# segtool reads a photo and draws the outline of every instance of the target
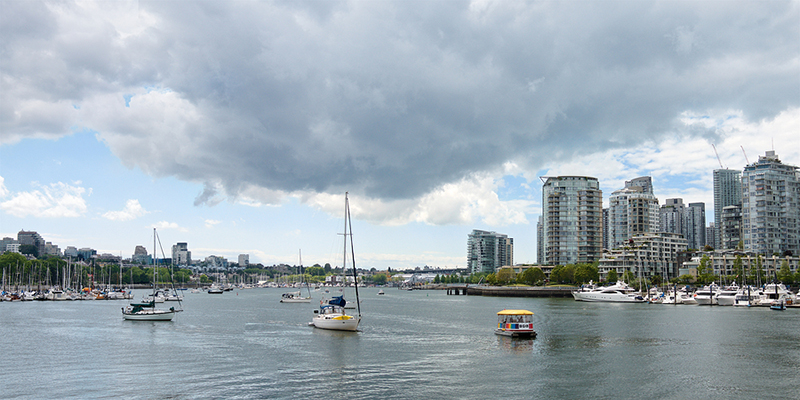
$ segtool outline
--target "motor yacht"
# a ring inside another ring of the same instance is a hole
[[[723,287],[720,291],[715,294],[715,299],[718,305],[723,306],[732,306],[735,301],[735,297],[740,289],[738,285],[734,282],[733,284]]]
[[[599,287],[594,289],[573,291],[572,294],[576,301],[599,302],[635,302],[640,303],[645,302],[645,299],[624,281],[621,280],[611,286],[605,287]]]
[[[695,292],[694,297],[698,305],[716,305],[717,303],[715,296],[720,290],[719,285],[713,282],[709,285],[707,285],[700,289]]]

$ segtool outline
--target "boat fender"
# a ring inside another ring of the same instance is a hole
[[[174,312],[174,307],[170,307],[170,311]]]

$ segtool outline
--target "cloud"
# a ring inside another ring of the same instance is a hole
[[[514,162],[528,177],[541,169],[601,175],[619,181],[623,173],[688,174],[715,161],[702,153],[702,143],[740,135],[731,124],[719,127],[686,122],[689,117],[733,111],[744,125],[780,119],[787,114],[797,121],[800,52],[793,39],[800,35],[800,9],[795,2],[743,3],[585,2],[480,2],[293,2],[273,3],[229,2],[52,3],[12,2],[5,5],[0,75],[6,89],[0,97],[0,142],[66,135],[76,128],[92,129],[127,167],[137,167],[153,177],[169,176],[205,185],[194,204],[212,206],[226,199],[248,205],[278,205],[295,196],[327,209],[328,198],[347,191],[363,199],[365,216],[389,224],[417,221],[434,224],[461,223],[476,220],[499,224],[521,223],[532,204],[512,203],[497,197],[497,183],[505,176],[501,166]],[[785,146],[800,147],[794,137]]]
[[[208,228],[212,228],[216,225],[220,224],[223,221],[214,220],[210,219],[206,219],[205,222],[205,226]]]
[[[129,199],[126,203],[126,205],[124,209],[120,211],[110,211],[103,214],[102,216],[107,219],[115,221],[129,221],[148,214],[148,213],[140,204],[138,200],[134,199]]]
[[[4,177],[0,176],[0,198],[2,198],[6,197],[9,193],[9,192],[4,183]]]
[[[159,230],[177,230],[180,232],[188,232],[188,229],[185,228],[178,225],[177,223],[165,221],[160,221],[150,226]]]
[[[20,218],[31,216],[45,218],[66,218],[83,216],[87,210],[86,200],[82,197],[86,192],[85,188],[60,182],[44,185],[34,182],[32,185],[39,188],[29,192],[19,192],[10,194],[12,199],[0,203],[0,208],[9,214]],[[80,185],[80,181],[74,184]],[[3,189],[8,193],[3,185]]]

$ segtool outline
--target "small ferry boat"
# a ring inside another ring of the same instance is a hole
[[[497,313],[498,319],[497,329],[495,330],[495,334],[512,337],[526,337],[535,338],[537,333],[533,330],[533,325],[532,320],[533,312],[526,310],[503,310]]]

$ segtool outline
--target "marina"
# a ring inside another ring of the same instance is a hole
[[[493,398],[630,398],[639,397],[699,399],[720,396],[730,399],[797,398],[796,382],[800,368],[800,316],[795,308],[776,313],[767,307],[713,307],[581,302],[566,298],[545,298],[478,296],[448,296],[444,290],[386,290],[378,297],[378,288],[361,288],[364,318],[357,332],[328,331],[307,326],[314,304],[281,305],[282,289],[260,288],[215,295],[185,293],[185,310],[169,322],[124,321],[119,315],[119,301],[72,302],[62,301],[0,303],[0,334],[3,338],[3,357],[15,365],[5,370],[2,385],[3,398],[52,398],[123,397],[132,399],[175,398],[431,398],[443,397],[478,399]],[[498,309],[521,309],[533,311],[536,339],[516,339],[495,335]],[[141,371],[158,371],[149,376],[148,391],[141,391]]]

